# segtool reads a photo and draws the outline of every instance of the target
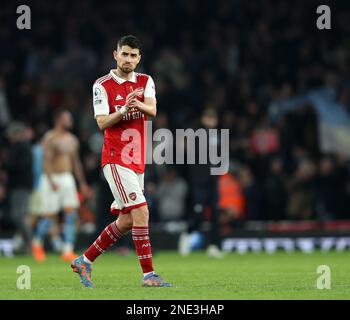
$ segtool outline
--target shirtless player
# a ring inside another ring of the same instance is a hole
[[[81,162],[79,158],[79,142],[76,136],[69,132],[73,125],[72,117],[69,111],[65,110],[59,110],[54,117],[54,128],[46,133],[43,139],[43,167],[44,171],[40,180],[39,191],[41,199],[41,206],[42,217],[39,221],[33,238],[32,249],[34,257],[37,261],[41,261],[45,260],[45,252],[43,246],[43,240],[50,229],[58,226],[58,213],[63,209],[64,217],[62,259],[65,261],[70,261],[76,257],[74,251],[75,227],[79,205],[76,185],[72,172],[74,174],[79,184],[80,191],[86,196],[89,196],[90,190],[86,183]]]

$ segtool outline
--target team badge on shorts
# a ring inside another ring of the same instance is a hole
[[[137,197],[135,192],[133,192],[129,194],[129,197],[133,202],[136,198]]]

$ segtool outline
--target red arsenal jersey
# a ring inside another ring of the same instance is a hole
[[[146,135],[144,123],[147,119],[145,115],[135,108],[130,108],[128,113],[115,125],[104,130],[104,142],[102,150],[102,167],[109,163],[117,164],[128,168],[139,173],[143,173],[145,166],[145,147]],[[137,88],[142,87],[144,90],[142,97],[137,98],[143,102],[145,97],[155,98],[155,88],[153,80],[149,75],[133,72],[131,79],[127,80],[121,78],[117,76],[113,69],[110,73],[96,80],[93,86],[93,95],[94,115],[107,115],[117,111],[125,104],[125,100],[128,94]]]

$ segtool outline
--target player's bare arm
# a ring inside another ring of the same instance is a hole
[[[140,101],[135,98],[132,101],[133,106],[136,108],[141,112],[146,115],[151,117],[155,117],[157,112],[156,103],[156,99],[148,97],[145,97],[143,102]]]
[[[53,137],[52,133],[48,133],[43,139],[42,146],[43,144],[43,167],[52,188],[52,189],[56,191],[58,187],[56,185],[53,181],[52,176],[54,172],[53,166],[52,166],[54,159]]]
[[[97,126],[98,124],[99,129],[103,131],[104,130],[116,124],[121,120],[123,116],[120,112],[118,112],[108,115],[100,115],[96,116]]]
[[[78,182],[80,191],[85,195],[83,196],[89,197],[90,193],[90,190],[86,182],[82,164],[79,155],[79,140],[74,137],[73,136],[74,142],[74,149],[72,153],[72,160],[73,172]]]

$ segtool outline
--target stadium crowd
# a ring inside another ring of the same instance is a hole
[[[1,48],[0,56],[0,218],[3,232],[18,222],[11,214],[11,206],[19,205],[18,195],[12,201],[10,195],[15,190],[34,190],[39,174],[29,168],[35,167],[35,158],[23,156],[51,126],[53,112],[59,108],[70,109],[74,118],[74,133],[78,135],[81,143],[81,155],[89,184],[94,190],[94,197],[83,202],[81,217],[82,221],[104,226],[111,201],[108,186],[101,175],[100,160],[102,136],[93,117],[92,98],[92,85],[95,79],[107,73],[115,65],[112,54],[119,36],[126,34],[136,34],[144,44],[141,68],[137,71],[151,74],[156,83],[158,114],[153,121],[153,129],[168,128],[173,131],[179,128],[230,128],[230,170],[226,175],[217,177],[219,220],[223,224],[243,220],[296,220],[315,219],[322,220],[350,218],[350,168],[348,159],[342,154],[323,153],[319,146],[318,119],[311,105],[305,105],[273,123],[269,119],[268,108],[273,101],[285,99],[326,85],[335,88],[340,103],[350,112],[349,86],[350,26],[349,11],[342,8],[340,2],[336,12],[332,12],[332,30],[320,31],[315,28],[316,1],[251,1],[233,0],[201,1],[196,0],[121,2],[63,1],[32,3],[32,30],[16,30],[15,6],[3,3],[0,20],[10,27],[0,29]],[[159,166],[152,164],[146,172],[146,191],[153,223],[190,219],[196,207],[196,185],[213,186],[204,166],[169,165]]]

